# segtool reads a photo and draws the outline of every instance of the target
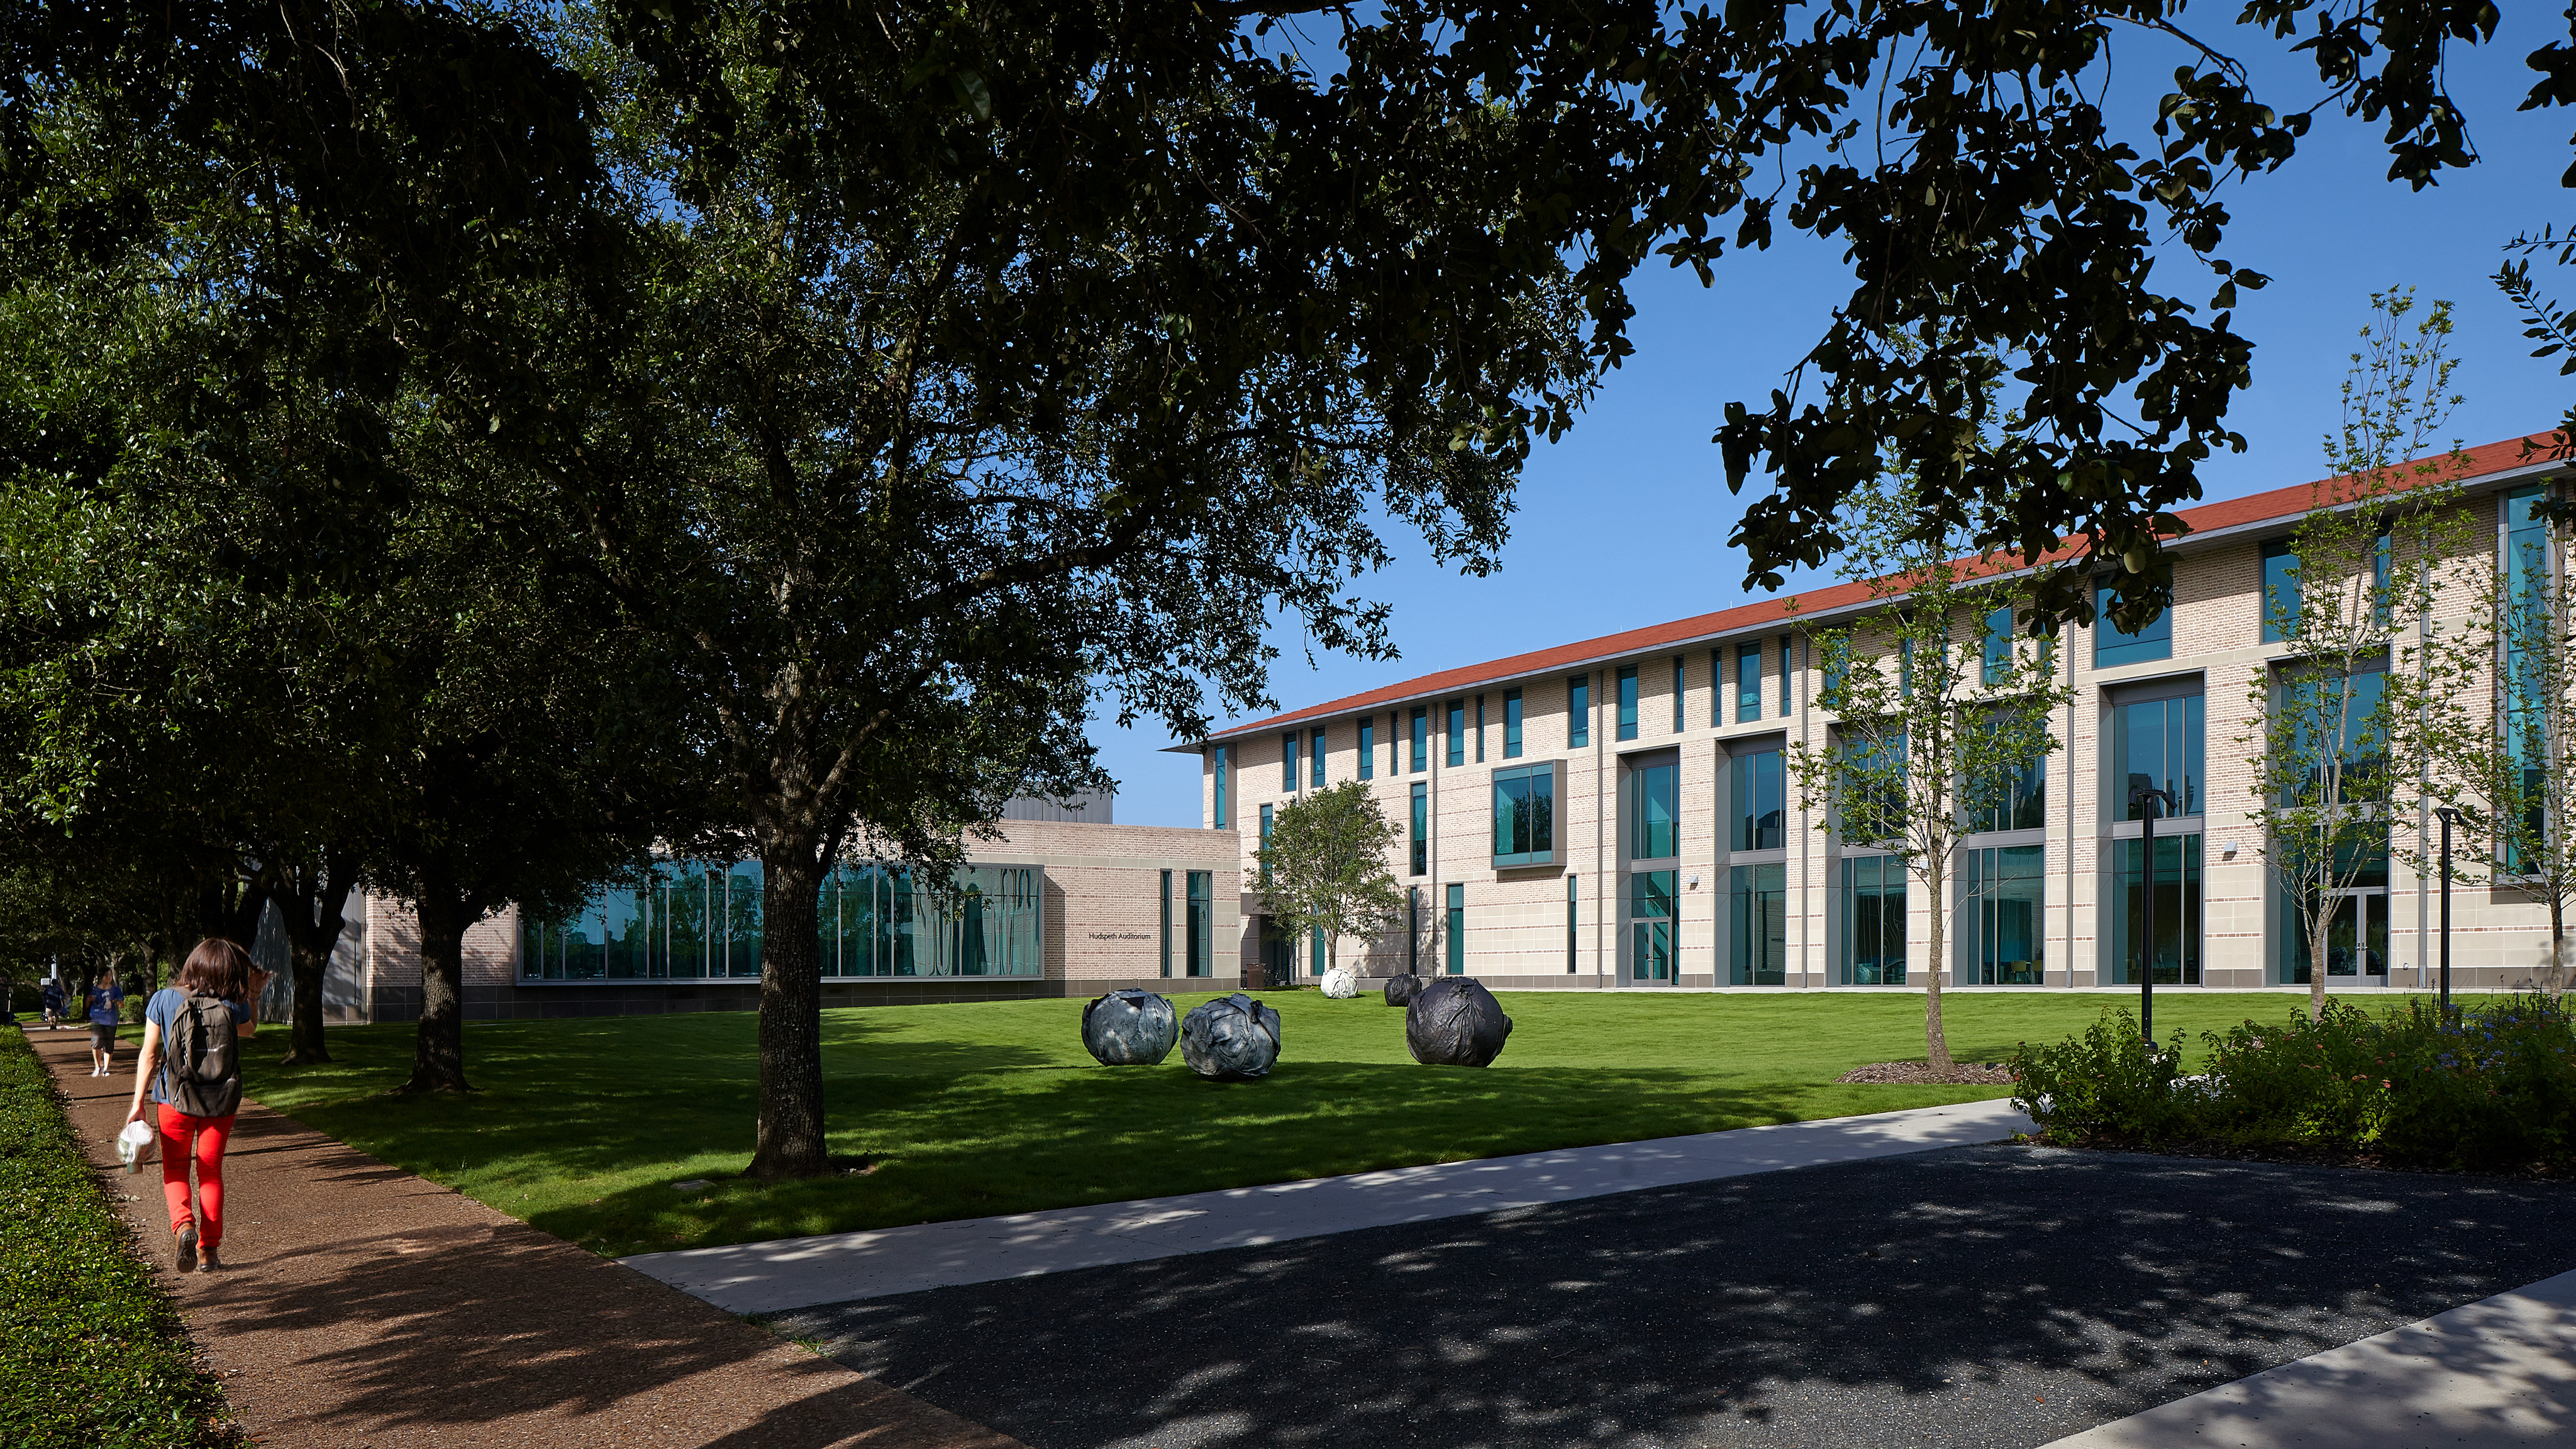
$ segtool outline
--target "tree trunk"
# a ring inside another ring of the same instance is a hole
[[[327,948],[316,953],[303,942],[290,938],[289,947],[292,977],[288,1051],[281,1064],[287,1065],[325,1064],[331,1060],[325,1043],[323,1015],[325,979],[331,951]]]
[[[344,854],[327,854],[321,862],[287,870],[269,894],[281,908],[281,920],[289,945],[292,970],[289,1050],[282,1064],[303,1066],[331,1061],[324,1039],[323,994],[328,963],[347,925],[342,910],[352,888],[355,860]]]
[[[1937,856],[1927,873],[1929,926],[1928,935],[1929,960],[1925,974],[1926,993],[1925,1024],[1928,1063],[1936,1070],[1947,1070],[1955,1065],[1946,1041],[1941,990],[1941,971],[1945,938],[1945,912],[1942,908],[1944,873]]]
[[[797,1178],[821,1175],[827,1168],[820,1037],[820,964],[817,939],[817,900],[822,871],[817,852],[809,845],[784,844],[763,851],[764,913],[758,1037],[759,1079],[756,1151],[748,1172],[754,1178]]]
[[[415,1062],[411,1076],[399,1090],[405,1093],[474,1091],[465,1076],[462,1034],[462,936],[482,912],[441,872],[424,872],[414,907],[421,930],[422,999],[415,1037]]]

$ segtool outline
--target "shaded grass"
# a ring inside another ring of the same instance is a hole
[[[1516,1029],[1506,1054],[1488,1071],[1419,1067],[1405,1054],[1401,1015],[1370,996],[1339,1003],[1305,991],[1266,997],[1283,1013],[1283,1062],[1265,1081],[1204,1082],[1173,1057],[1157,1068],[1097,1067],[1079,1044],[1080,999],[827,1010],[823,1040],[830,1150],[871,1170],[803,1183],[760,1183],[738,1177],[753,1148],[755,1019],[746,1013],[468,1024],[469,1075],[484,1090],[468,1098],[384,1097],[409,1071],[412,1029],[403,1025],[334,1029],[331,1065],[290,1069],[255,1051],[247,1069],[249,1095],[340,1139],[598,1252],[611,1255],[1005,1213],[2011,1095],[2008,1087],[1837,1085],[1831,1079],[1860,1064],[1922,1056],[1922,998],[1892,994],[1768,996],[1506,993]],[[2021,1039],[2057,1039],[2128,998],[2032,994],[1947,997],[1950,1044],[1960,1059],[2002,1061]],[[2177,994],[2158,1003],[2159,1028],[2199,1031],[2294,1008],[2291,996]],[[683,1194],[671,1184],[701,1177],[711,1186]]]

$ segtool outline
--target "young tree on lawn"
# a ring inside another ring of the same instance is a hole
[[[2285,578],[2265,599],[2269,634],[2287,646],[2281,656],[2256,667],[2248,684],[2251,725],[2236,739],[2253,760],[2251,824],[2260,831],[2286,920],[2307,953],[2312,1015],[2322,1015],[2328,974],[2368,974],[2370,945],[2358,931],[2338,973],[2330,944],[2338,915],[2352,905],[2347,893],[2387,868],[2399,798],[2415,784],[2396,751],[2410,738],[2424,677],[2394,657],[2429,613],[2459,531],[2456,480],[2469,463],[2456,446],[2434,452],[2437,434],[2452,407],[2449,304],[2436,301],[2407,334],[2411,289],[2373,294],[2373,315],[2343,388],[2343,423],[2324,447],[2330,472],[2292,536]]]
[[[1371,937],[1389,928],[1401,917],[1405,893],[1387,864],[1401,842],[1401,829],[1387,817],[1368,788],[1354,780],[1286,804],[1274,817],[1270,837],[1254,852],[1262,875],[1260,889],[1278,926],[1294,941],[1320,930],[1325,940],[1328,969],[1337,966],[1339,942],[1345,937]]]
[[[1924,976],[1926,1057],[1936,1070],[1954,1066],[1943,1024],[1941,977],[1947,955],[1949,895],[1963,841],[2012,803],[2017,781],[2060,746],[2051,715],[2070,701],[2050,635],[2031,636],[2031,576],[2002,559],[1956,557],[1957,537],[1943,530],[1924,534],[1924,511],[1902,475],[1851,498],[1843,558],[1880,606],[1851,626],[1809,630],[1810,645],[1825,670],[1820,702],[1835,718],[1828,743],[1791,742],[1786,765],[1806,810],[1825,811],[1847,844],[1879,847],[1902,859],[1927,908],[1929,960]]]

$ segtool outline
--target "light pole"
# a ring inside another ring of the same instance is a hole
[[[2156,866],[2153,849],[2154,829],[2157,813],[2144,808],[2148,801],[2156,801],[2161,810],[2168,811],[2176,807],[2174,792],[2141,785],[2130,792],[2130,806],[2141,811],[2144,876],[2144,965],[2140,975],[2142,1036],[2151,1059],[2155,1046],[2152,1028],[2152,992],[2155,967],[2155,906]]]
[[[2451,966],[2452,833],[2461,813],[2456,807],[2437,807],[2436,813],[2441,822],[2440,891],[2439,1010],[2446,1020],[2450,1010]]]

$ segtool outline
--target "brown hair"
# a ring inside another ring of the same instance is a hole
[[[225,1001],[244,1001],[247,997],[252,961],[239,945],[224,938],[206,938],[195,947],[174,979],[173,984],[186,993],[209,995]]]

